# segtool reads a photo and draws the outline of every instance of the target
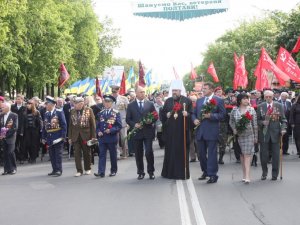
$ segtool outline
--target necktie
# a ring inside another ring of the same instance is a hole
[[[287,109],[286,106],[286,101],[283,101],[283,105],[284,111],[285,113]]]
[[[106,111],[106,117],[108,114],[109,110],[107,108]]]
[[[143,110],[143,102],[141,100],[139,103],[139,107],[142,112]]]
[[[271,105],[269,104],[267,108],[268,112],[272,111],[271,110]]]

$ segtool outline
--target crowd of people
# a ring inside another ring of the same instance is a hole
[[[199,160],[202,173],[198,180],[205,180],[209,183],[217,183],[219,164],[224,164],[223,158],[227,148],[233,149],[236,159],[242,166],[242,181],[249,185],[251,179],[250,174],[251,164],[257,165],[257,153],[259,152],[262,171],[261,180],[266,180],[268,173],[268,163],[272,163],[271,180],[277,180],[280,169],[280,148],[285,156],[289,154],[289,137],[293,134],[298,154],[300,158],[300,98],[287,90],[274,90],[254,91],[228,89],[224,91],[221,87],[214,87],[213,83],[205,82],[201,91],[197,92],[186,93],[181,80],[173,80],[171,84],[169,91],[157,91],[146,96],[145,88],[137,86],[135,90],[130,89],[124,96],[119,94],[120,86],[115,85],[111,86],[111,94],[102,96],[85,96],[69,95],[65,98],[47,96],[43,102],[37,97],[27,99],[19,93],[13,101],[0,96],[0,121],[1,131],[0,135],[1,151],[0,160],[4,167],[3,175],[12,175],[17,173],[17,163],[22,164],[26,162],[34,164],[40,156],[43,161],[45,154],[49,154],[52,169],[48,175],[54,177],[61,176],[63,172],[62,157],[64,151],[75,158],[75,177],[91,174],[95,156],[99,156],[98,167],[93,174],[97,177],[105,177],[107,156],[108,150],[111,167],[109,177],[116,176],[118,171],[118,159],[124,159],[135,156],[137,170],[137,179],[142,180],[147,172],[151,180],[155,179],[155,167],[153,145],[153,141],[157,139],[159,147],[165,151],[161,176],[170,179],[186,179],[190,178],[189,164]],[[144,154],[147,162],[146,170],[144,164]]]

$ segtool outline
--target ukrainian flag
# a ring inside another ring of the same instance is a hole
[[[95,92],[96,94],[96,83],[95,85],[96,79],[94,79],[96,78],[92,79],[89,81],[89,85],[87,89],[85,90],[85,94],[89,95],[89,96],[94,94]]]
[[[78,89],[77,94],[79,94],[84,93],[89,86],[89,79],[91,78],[87,77],[86,79],[82,80]]]
[[[81,81],[82,80],[79,80],[74,83],[69,87],[70,92],[69,93],[73,94],[77,94]]]
[[[101,82],[101,90],[103,94],[104,94],[108,93],[109,89],[109,80],[107,79],[103,80]]]
[[[136,77],[135,76],[134,72],[134,68],[132,67],[131,67],[129,72],[128,75],[126,82],[125,80],[126,86],[126,87],[130,87],[131,89],[132,85],[132,78]]]
[[[150,87],[151,85],[152,70],[153,69],[149,70],[145,76],[145,81],[147,86]]]

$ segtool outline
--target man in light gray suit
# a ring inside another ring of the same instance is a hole
[[[261,180],[266,180],[268,172],[268,168],[267,166],[269,155],[269,147],[272,151],[272,180],[277,180],[278,175],[279,171],[279,166],[280,144],[281,136],[286,133],[286,125],[287,123],[283,108],[281,104],[277,102],[273,101],[274,93],[267,89],[264,93],[264,97],[266,101],[260,104],[257,109],[257,118],[259,129],[259,141],[261,150],[260,154],[262,169],[262,175]]]
[[[4,163],[4,171],[1,175],[8,175],[8,174],[12,175],[16,174],[16,158],[14,150],[15,148],[16,136],[16,132],[18,128],[18,115],[10,111],[11,107],[11,104],[7,102],[4,102],[1,106],[2,113],[0,117],[0,127],[1,129],[0,140],[3,147]]]

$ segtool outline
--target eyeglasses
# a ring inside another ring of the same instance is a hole
[[[273,98],[273,96],[263,96],[266,98]]]

